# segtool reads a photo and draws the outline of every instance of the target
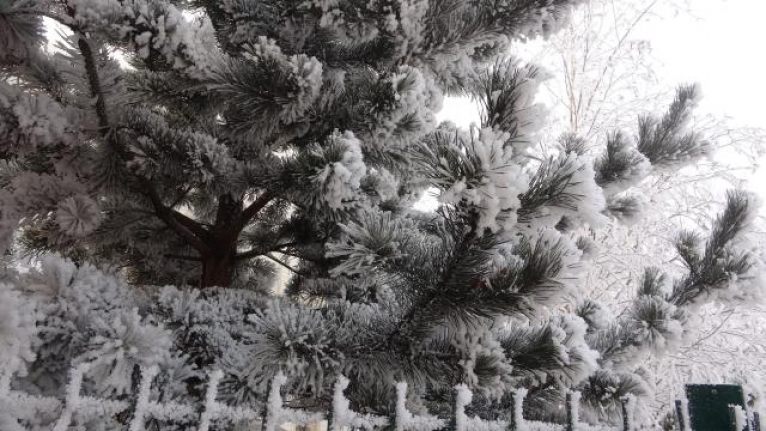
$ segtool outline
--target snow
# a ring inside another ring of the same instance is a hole
[[[733,409],[735,422],[735,431],[742,431],[746,429],[748,425],[747,416],[745,410],[741,406],[737,405],[729,405],[729,409]]]
[[[107,0],[68,0],[68,4],[74,10],[73,22],[84,30],[100,30],[109,32],[114,36],[129,42],[141,58],[148,58],[150,49],[156,50],[176,69],[198,79],[209,77],[220,64],[222,59],[215,48],[217,42],[215,32],[209,19],[201,19],[191,23],[175,5],[145,0],[129,0],[125,1]],[[148,26],[149,30],[140,31]]]
[[[58,203],[58,207],[56,213],[56,221],[64,233],[74,237],[80,237],[94,231],[98,226],[102,218],[101,212],[95,201],[89,197],[84,195],[74,195],[66,198]]]
[[[342,375],[338,377],[334,386],[333,398],[332,423],[332,431],[342,431],[347,427],[354,429],[360,428],[371,431],[379,427],[385,427],[388,423],[388,419],[384,417],[375,416],[368,414],[361,414],[353,411],[349,408],[350,402],[343,394],[344,390],[348,387],[349,381],[346,377]]]
[[[530,431],[530,429],[524,418],[523,413],[523,403],[528,391],[526,388],[517,388],[513,390],[513,400],[512,413],[513,417],[514,431]]]
[[[0,386],[0,392],[8,388],[9,380],[15,374],[26,375],[26,364],[31,362],[35,359],[34,346],[37,341],[37,330],[36,323],[39,316],[33,303],[7,283],[0,282],[0,364],[4,364],[0,370],[0,383],[6,382]]]
[[[312,412],[296,409],[284,408],[280,392],[282,387],[287,381],[287,377],[280,371],[271,382],[267,403],[267,417],[264,426],[264,431],[278,431],[279,427],[284,423],[305,424],[320,420],[322,415],[316,412]]]
[[[200,418],[200,422],[198,426],[198,431],[208,431],[213,418],[217,412],[218,406],[216,402],[216,398],[218,387],[218,385],[223,377],[223,372],[220,370],[215,370],[209,374],[208,383],[205,395],[205,408]]]
[[[380,85],[384,85],[389,88],[391,98],[385,106],[375,110],[375,121],[370,125],[371,131],[360,137],[365,145],[377,149],[382,149],[396,147],[404,147],[413,143],[420,137],[433,130],[436,125],[436,113],[441,109],[443,97],[438,87],[434,85],[433,80],[419,69],[411,66],[401,66],[388,76],[382,77]],[[401,124],[404,120],[409,125],[416,124],[416,129],[400,133]]]
[[[159,368],[155,365],[141,369],[141,379],[136,400],[135,408],[131,422],[129,427],[129,431],[144,431],[144,424],[145,420],[148,415],[147,408],[149,406],[152,381],[159,372]],[[207,431],[207,430],[200,425],[200,431]]]
[[[551,275],[539,282],[537,293],[521,298],[531,326],[548,322],[554,363],[550,371],[530,370],[533,380],[541,376],[564,387],[573,387],[615,362],[602,362],[588,343],[588,331],[609,328],[595,308],[589,329],[580,318],[567,316],[579,294],[577,287],[582,252],[572,238],[604,223],[605,195],[595,182],[592,160],[576,151],[563,152],[543,163],[542,182],[552,173],[568,177],[561,193],[572,199],[542,205],[522,227],[516,217],[536,163],[507,143],[516,138],[534,141],[544,119],[533,100],[539,81],[531,77],[517,86],[519,137],[488,128],[455,133],[454,153],[458,170],[447,156],[431,159],[442,203],[464,214],[413,215],[396,193],[417,195],[426,182],[408,161],[409,150],[435,130],[435,113],[441,105],[445,83],[465,85],[479,66],[471,56],[506,47],[507,37],[532,37],[552,31],[565,20],[567,9],[544,0],[526,8],[528,21],[517,16],[508,36],[478,35],[464,45],[429,31],[429,3],[415,0],[350,4],[329,0],[272,3],[264,10],[258,2],[223,1],[241,39],[226,47],[203,11],[182,12],[183,3],[158,0],[68,0],[72,18],[96,49],[101,44],[133,48],[136,62],[155,53],[173,69],[166,74],[191,81],[217,98],[237,94],[226,73],[234,63],[258,78],[239,89],[258,116],[262,96],[273,115],[259,121],[276,142],[251,142],[227,125],[226,100],[218,113],[189,119],[172,104],[138,101],[156,116],[143,119],[148,131],[130,142],[135,170],[127,173],[155,181],[163,157],[184,159],[176,179],[157,185],[163,201],[187,206],[205,231],[197,236],[217,240],[218,229],[210,228],[220,192],[260,197],[263,190],[280,195],[235,242],[278,244],[289,235],[299,251],[320,254],[324,246],[334,268],[298,263],[294,296],[252,299],[236,289],[206,290],[167,286],[155,297],[155,286],[131,286],[114,273],[98,272],[89,261],[115,265],[126,277],[181,284],[193,280],[199,267],[190,260],[182,278],[169,271],[141,271],[165,264],[168,251],[189,251],[189,243],[159,239],[142,249],[130,249],[162,226],[149,205],[117,206],[116,212],[138,209],[149,221],[131,230],[100,233],[101,207],[123,200],[142,201],[141,193],[111,193],[100,180],[84,184],[88,172],[74,162],[110,148],[94,125],[90,95],[78,57],[61,72],[70,72],[63,98],[85,96],[65,107],[36,89],[26,94],[0,83],[0,139],[14,154],[36,156],[56,149],[50,170],[11,172],[0,193],[4,246],[19,227],[33,226],[66,244],[50,244],[78,257],[77,264],[50,257],[11,284],[0,284],[0,398],[26,399],[19,393],[44,393],[36,405],[52,405],[65,380],[66,367],[73,365],[57,430],[67,429],[81,415],[103,415],[136,396],[136,414],[129,429],[141,431],[145,416],[177,420],[199,419],[199,430],[208,430],[219,419],[252,419],[260,414],[246,407],[253,396],[259,401],[271,376],[265,429],[317,420],[322,414],[284,407],[281,390],[325,398],[332,376],[355,365],[354,384],[372,375],[389,384],[407,376],[416,378],[396,384],[396,430],[437,429],[447,421],[425,413],[417,398],[439,383],[445,363],[461,376],[454,413],[458,431],[506,429],[507,424],[465,414],[474,393],[493,398],[518,385],[491,318],[479,317],[464,325],[465,306],[450,299],[451,277],[491,276],[509,266],[517,268],[525,264],[513,248],[524,241],[553,254]],[[380,348],[379,333],[403,335],[401,318],[411,306],[418,320],[420,288],[444,309],[423,343],[399,336],[403,352],[434,354],[434,374],[397,353],[379,374],[353,356],[370,345]],[[646,344],[663,349],[674,347],[683,332],[677,309],[660,298],[641,298],[613,325],[629,324],[627,354],[639,359]],[[339,375],[333,391],[333,426],[371,429],[384,425],[387,419],[362,413],[391,401],[377,399],[353,412],[344,394],[350,381]],[[317,53],[328,42],[329,58],[361,47],[381,32],[391,47],[370,45],[382,55],[361,67],[325,64],[303,52]],[[133,130],[133,110],[124,110],[122,90],[107,97],[111,131]],[[482,243],[493,243],[475,260],[492,264],[451,273],[452,258],[468,247],[468,264]],[[205,370],[190,366],[193,362],[224,369],[209,373],[202,407],[198,391],[184,387],[188,377],[203,382]],[[529,429],[561,429],[522,419],[523,389],[517,389],[513,417]],[[618,186],[606,190],[607,195],[635,183],[646,173],[643,161]],[[352,288],[371,292],[369,303],[353,303]],[[525,7],[511,0],[498,0],[498,13]],[[562,232],[553,227],[565,217],[580,231]],[[293,235],[289,222],[304,222],[307,235]],[[334,291],[325,298],[304,288],[320,285]],[[499,364],[493,376],[478,372],[483,363]],[[29,363],[41,357],[42,367],[24,378]],[[372,190],[391,202],[383,205],[365,194]],[[143,372],[137,394],[132,374],[137,368]],[[359,96],[360,100],[336,107],[332,101]],[[213,186],[250,175],[245,184]],[[579,415],[577,398],[569,408],[576,423]],[[499,319],[516,323],[523,318],[511,313]],[[118,78],[138,76],[143,70],[136,67]],[[172,146],[149,131],[174,137]],[[732,292],[746,281],[732,276]],[[291,90],[273,94],[274,82]],[[742,250],[756,250],[756,244],[738,243]],[[37,330],[46,332],[45,344],[37,342]],[[167,404],[150,400],[158,391]],[[186,198],[173,195],[190,185]],[[100,242],[93,233],[116,237]],[[489,98],[495,101],[504,94],[496,90]],[[268,26],[271,38],[257,34]],[[229,57],[229,49],[247,53]],[[449,17],[460,25],[461,14]],[[408,383],[416,396],[407,397]]]
[[[575,391],[568,391],[567,394],[567,400],[566,398],[568,416],[567,417],[567,423],[572,426],[572,431],[580,431],[579,411],[581,394]]]
[[[395,431],[434,431],[442,428],[447,424],[444,420],[432,415],[414,415],[406,408],[407,382],[398,382],[396,386],[397,399],[396,406]]]
[[[74,413],[81,407],[81,402],[80,393],[83,377],[88,368],[88,364],[86,363],[71,368],[69,381],[66,388],[66,399],[64,408],[62,413],[52,430],[53,431],[67,431]]]
[[[92,350],[81,359],[92,361],[89,370],[93,378],[105,384],[118,394],[125,394],[131,392],[131,375],[134,365],[149,366],[160,364],[168,357],[172,341],[170,331],[152,324],[141,318],[136,308],[130,311],[125,311],[114,316],[112,321],[98,325],[104,330],[103,335],[95,335],[91,340]]]
[[[592,160],[588,157],[574,152],[567,152],[551,158],[542,164],[536,175],[536,179],[544,178],[549,179],[553,176],[560,178],[561,186],[556,186],[556,195],[564,198],[563,203],[556,199],[546,201],[543,205],[536,208],[530,218],[529,228],[533,231],[541,227],[554,226],[565,216],[571,221],[580,224],[585,223],[594,228],[601,227],[608,223],[608,218],[602,213],[606,207],[606,200],[602,189],[596,184]]]
[[[439,201],[444,204],[455,204],[466,202],[476,209],[479,215],[476,228],[481,232],[486,228],[493,232],[509,231],[516,225],[516,211],[520,205],[518,196],[526,190],[529,179],[522,166],[512,161],[513,150],[504,146],[509,135],[486,128],[480,130],[477,137],[472,137],[467,150],[477,159],[482,177],[467,183],[464,177],[447,186],[439,197]],[[444,170],[449,170],[449,166],[444,166]]]
[[[508,424],[503,421],[487,421],[477,417],[468,417],[465,412],[465,407],[471,403],[473,395],[469,388],[464,384],[460,384],[455,387],[456,392],[455,423],[455,431],[506,431]]]
[[[250,45],[249,50],[244,57],[256,64],[260,63],[268,65],[272,62],[279,65],[281,72],[287,74],[296,89],[290,96],[289,103],[280,103],[283,107],[279,117],[285,124],[291,124],[303,118],[307,110],[311,108],[319,95],[322,84],[323,70],[321,62],[315,58],[301,54],[289,56],[284,54],[274,40],[261,35],[254,44]]]
[[[328,145],[334,145],[344,149],[340,160],[327,165],[314,175],[313,180],[320,188],[322,197],[331,209],[341,209],[354,204],[354,199],[357,195],[361,180],[367,172],[367,168],[364,162],[359,140],[349,130],[341,134],[337,132],[329,138]]]

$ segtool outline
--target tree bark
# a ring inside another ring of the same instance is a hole
[[[217,286],[222,287],[228,287],[232,284],[237,251],[237,239],[241,230],[240,221],[243,209],[242,201],[227,194],[219,197],[218,207],[214,226],[210,231],[211,238],[210,245],[210,252],[202,255],[203,268],[199,284],[201,288]]]
[[[203,256],[202,261],[203,266],[199,286],[201,288],[212,287],[216,286],[221,287],[229,287],[233,280],[234,266],[235,262],[233,253],[227,253],[220,255],[212,254],[207,256]]]

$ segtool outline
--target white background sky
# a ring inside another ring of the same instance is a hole
[[[763,21],[766,16],[766,0],[688,0],[691,13],[680,13],[674,16],[653,17],[648,19],[637,28],[633,37],[651,42],[653,56],[660,66],[656,75],[666,84],[673,85],[682,83],[697,82],[701,84],[704,97],[698,110],[721,116],[729,116],[738,125],[766,128],[766,26]],[[478,115],[473,106],[463,100],[447,100],[439,119],[448,119],[466,128],[472,122],[478,122]],[[750,181],[748,187],[766,197],[766,168],[760,168]]]
[[[766,116],[763,111],[763,102],[766,98],[766,46],[766,27],[763,22],[766,12],[766,0],[689,0],[694,16],[679,16],[650,20],[638,29],[637,36],[652,41],[653,55],[665,66],[658,73],[665,81],[672,82],[696,81],[702,84],[704,97],[701,108],[712,113],[731,115],[738,122],[753,126],[766,127]]]
[[[652,19],[637,28],[636,36],[651,41],[653,55],[662,66],[657,75],[666,83],[700,82],[704,96],[699,109],[713,114],[729,116],[738,125],[766,128],[766,113],[764,109],[766,98],[766,25],[762,22],[766,14],[766,0],[688,0],[693,13]],[[748,188],[766,198],[766,168],[762,165],[746,184]]]

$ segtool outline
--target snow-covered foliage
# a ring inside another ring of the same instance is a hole
[[[457,393],[456,397],[455,418],[455,427],[456,431],[501,431],[507,429],[507,424],[503,422],[487,421],[475,416],[468,416],[465,411],[466,406],[470,404],[472,400],[472,392],[464,385],[458,385],[455,389]]]
[[[610,215],[617,220],[601,229],[577,232],[588,242],[590,257],[583,276],[588,295],[597,300],[607,315],[621,313],[635,291],[624,286],[636,286],[647,266],[657,266],[668,272],[665,282],[667,290],[683,271],[675,249],[666,245],[668,240],[689,227],[704,233],[711,227],[711,211],[720,207],[724,189],[746,181],[758,164],[765,143],[763,130],[741,127],[726,119],[698,110],[685,120],[697,134],[710,156],[694,160],[694,164],[670,163],[671,169],[649,162],[649,154],[640,152],[635,120],[663,110],[677,83],[662,74],[664,69],[651,52],[656,41],[645,39],[646,30],[659,20],[669,22],[697,11],[693,3],[661,0],[657,2],[595,0],[574,11],[570,22],[548,42],[536,41],[516,45],[513,51],[546,69],[553,78],[543,82],[538,99],[552,108],[541,132],[540,151],[544,155],[556,148],[556,138],[563,133],[574,133],[586,143],[587,153],[594,158],[597,182],[604,190]],[[747,304],[737,302],[738,306],[709,303],[688,314],[683,337],[673,339],[672,355],[665,355],[666,350],[657,351],[645,360],[639,371],[648,384],[649,397],[639,397],[640,421],[657,419],[672,411],[674,400],[683,397],[683,384],[690,382],[736,383],[760,381],[765,341],[761,333],[751,328],[764,320],[762,308],[758,301]],[[695,105],[702,93],[694,87],[694,95],[683,104]],[[745,388],[759,398],[748,383]]]
[[[395,415],[395,431],[416,431],[414,430],[432,431],[440,429],[445,426],[445,420],[439,418],[435,416],[427,414],[423,415],[415,415],[407,409],[407,383],[403,382],[399,382],[396,386],[396,391],[397,397]]]
[[[47,415],[35,415],[18,403],[2,404],[2,420],[17,426],[64,429],[73,424],[86,431],[117,428],[182,429],[198,419],[202,430],[244,426],[265,411],[265,429],[316,420],[326,411],[333,427],[436,428],[454,412],[455,428],[463,430],[504,430],[510,422],[501,408],[511,392],[528,396],[509,413],[535,430],[537,419],[564,423],[566,410],[577,419],[577,406],[558,408],[571,390],[583,394],[581,421],[617,421],[626,395],[646,395],[646,383],[636,366],[647,354],[676,348],[697,308],[711,302],[728,303],[759,296],[761,288],[751,282],[761,269],[756,253],[741,240],[754,205],[747,193],[732,192],[708,236],[684,235],[677,250],[687,269],[673,278],[650,269],[625,310],[613,318],[583,297],[582,273],[590,252],[577,233],[602,227],[619,209],[623,215],[636,206],[610,193],[625,189],[656,168],[679,165],[706,153],[710,144],[688,128],[689,112],[698,93],[695,87],[681,87],[667,114],[639,122],[635,143],[616,142],[602,158],[588,155],[582,138],[565,136],[553,153],[535,159],[529,149],[545,119],[532,98],[542,76],[529,64],[495,61],[513,40],[547,34],[562,24],[576,0],[440,2],[264,1],[66,0],[10,0],[14,7],[0,7],[0,18],[21,28],[45,15],[60,24],[65,37],[54,54],[32,39],[22,61],[2,56],[0,96],[0,233],[4,252],[41,256],[27,270],[4,269],[2,344],[4,388],[62,402]],[[434,121],[444,94],[466,92],[483,99],[485,114],[480,126],[468,131]],[[411,205],[429,189],[440,193],[440,207],[435,213],[415,212]],[[189,408],[202,398],[203,409]]]
[[[3,378],[6,378],[8,373],[19,373],[24,374],[26,370],[26,363],[34,361],[35,355],[33,348],[36,341],[37,330],[36,323],[37,313],[33,303],[25,298],[22,294],[11,285],[6,283],[0,283],[0,363],[4,364]]]
[[[333,135],[325,148],[317,147],[317,151],[324,153],[331,153],[335,151],[340,152],[340,160],[327,164],[313,177],[318,186],[318,195],[322,196],[331,209],[340,209],[352,202],[358,193],[361,181],[367,172],[359,142],[351,132],[346,132],[343,136]]]
[[[450,149],[453,157],[466,157],[462,160],[454,160],[466,164],[466,168],[471,169],[471,177],[450,178],[457,168],[444,156],[430,154],[434,161],[438,160],[440,164],[432,168],[440,170],[432,175],[443,175],[443,186],[446,190],[440,194],[440,200],[443,204],[454,205],[464,203],[478,213],[477,230],[489,229],[494,232],[501,230],[510,230],[516,222],[516,211],[520,206],[519,195],[526,191],[528,181],[527,175],[518,164],[512,163],[513,149],[505,145],[509,137],[503,132],[497,132],[491,129],[481,129],[476,138],[470,137],[470,149],[466,151],[458,145]],[[423,150],[430,151],[426,143]]]
[[[384,417],[378,417],[368,414],[360,414],[349,409],[350,402],[343,394],[344,390],[348,387],[349,381],[345,376],[339,376],[336,380],[333,396],[332,425],[334,431],[340,431],[347,428],[357,429],[372,430],[383,427],[388,424],[388,419]]]
[[[287,380],[284,374],[278,373],[271,383],[267,403],[267,410],[268,412],[264,426],[264,429],[268,431],[276,431],[278,427],[285,423],[307,424],[320,419],[321,415],[317,413],[313,413],[301,410],[292,409],[283,407],[283,401],[280,392],[282,387]]]

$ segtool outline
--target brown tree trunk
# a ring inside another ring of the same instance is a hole
[[[203,267],[199,285],[201,288],[217,286],[220,287],[226,287],[230,286],[233,280],[234,264],[234,255],[230,253],[220,255],[212,255],[203,257],[202,262]]]
[[[221,195],[219,199],[215,223],[210,232],[212,240],[208,243],[212,252],[202,256],[203,269],[200,284],[201,288],[216,286],[223,287],[229,287],[233,280],[237,249],[237,239],[241,230],[242,206],[242,201],[233,198],[229,195]]]

